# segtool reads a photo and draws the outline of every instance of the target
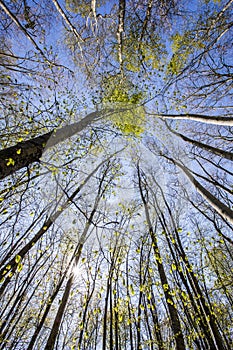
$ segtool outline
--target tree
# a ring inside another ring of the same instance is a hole
[[[193,1],[191,5],[186,2],[144,0],[94,1],[59,0],[45,1],[24,0],[20,1],[0,1],[0,47],[1,107],[0,194],[1,261],[0,272],[0,349],[63,349],[96,350],[100,349],[197,350],[224,350],[232,348],[232,230],[233,224],[232,117],[232,1]]]

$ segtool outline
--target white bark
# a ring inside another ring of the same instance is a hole
[[[229,126],[233,126],[233,117],[227,117],[215,116],[203,115],[187,113],[188,114],[163,114],[147,113],[148,115],[152,115],[158,117],[162,119],[170,119],[191,120],[203,123],[217,125]]]

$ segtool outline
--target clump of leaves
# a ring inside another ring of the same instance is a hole
[[[158,69],[161,65],[162,59],[166,53],[165,49],[165,45],[161,41],[161,39],[157,36],[155,37],[153,42],[146,42],[140,41],[138,44],[138,38],[133,38],[129,36],[129,37],[125,39],[125,47],[128,49],[124,51],[124,56],[125,68],[129,71],[134,73],[139,72],[143,67],[147,67],[147,69]]]
[[[143,133],[144,129],[145,121],[145,112],[144,107],[140,105],[142,101],[143,97],[143,93],[134,89],[127,89],[120,84],[119,86],[115,86],[105,90],[102,102],[105,106],[115,110],[115,113],[111,116],[111,120],[114,126],[118,128],[121,132],[128,135],[139,136]]]
[[[177,75],[184,67],[189,57],[195,50],[196,49],[198,50],[203,49],[204,45],[202,41],[198,38],[196,38],[194,34],[190,31],[187,31],[182,34],[178,33],[174,34],[171,38],[172,42],[171,46],[173,54],[168,66],[168,73],[171,73]]]

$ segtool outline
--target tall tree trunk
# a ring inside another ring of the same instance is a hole
[[[158,270],[162,286],[163,286],[164,293],[168,309],[171,322],[171,325],[174,336],[176,347],[177,350],[185,350],[185,344],[183,335],[180,322],[173,298],[171,294],[171,291],[164,268],[157,241],[150,218],[149,211],[146,198],[143,193],[142,183],[141,178],[139,164],[138,166],[138,175],[139,189],[141,197],[144,207],[146,219],[149,229],[149,233],[151,238],[156,259]]]
[[[182,245],[171,209],[163,193],[161,188],[156,181],[155,182],[159,187],[165,204],[168,210],[169,215],[172,221],[175,234],[175,241],[174,246],[177,250],[178,254],[182,259],[186,267],[186,275],[182,277],[183,273],[179,270],[178,263],[177,264],[178,270],[184,284],[188,292],[195,311],[198,313],[201,320],[201,324],[205,333],[207,341],[209,342],[211,349],[220,350],[226,350],[225,345],[224,345],[216,323],[216,317],[213,313],[199,285],[198,281],[190,263],[188,257],[185,252]],[[166,237],[172,254],[173,249],[169,241],[169,230],[166,221],[165,217],[161,212],[161,216],[157,213],[162,226],[166,234]],[[187,280],[188,280],[193,292],[192,294],[188,287]],[[193,299],[193,294],[195,297]],[[174,256],[173,254],[174,259],[176,260]]]
[[[194,140],[179,133],[174,130],[166,123],[167,128],[174,134],[179,137],[183,140],[193,145],[203,149],[207,151],[215,154],[219,156],[227,159],[233,161],[233,153],[205,144],[199,141]]]
[[[112,292],[113,294],[112,285],[112,281],[110,278],[109,283],[109,316],[109,350],[114,350],[113,341],[113,326],[114,328],[113,317],[114,311],[113,307]]]
[[[201,195],[204,199],[206,199],[211,206],[216,210],[218,214],[228,221],[233,225],[233,211],[227,206],[219,200],[205,188],[198,182],[187,168],[179,162],[165,155],[163,155],[165,158],[169,160],[182,170],[183,172]]]
[[[131,318],[132,316],[132,311],[131,307],[130,302],[129,280],[129,251],[127,252],[126,263],[126,282],[127,296],[128,300],[127,307],[128,311],[129,325],[129,334],[130,346],[130,350],[134,350],[134,346],[133,339],[134,341],[132,326]]]
[[[40,48],[35,41],[32,36],[26,29],[19,21],[17,18],[11,11],[3,1],[0,1],[0,5],[5,13],[7,14],[20,30],[24,33],[27,38],[33,45],[38,52],[48,61],[49,61],[47,57],[46,57],[44,53]]]
[[[74,272],[71,270],[70,276],[67,282],[64,293],[55,318],[47,343],[45,347],[45,350],[53,350],[61,323],[62,321],[67,304],[74,279]],[[80,238],[80,241],[77,247],[77,253],[75,258],[74,265],[72,263],[72,267],[77,265],[79,261],[82,252],[83,246],[87,238],[88,231],[92,222],[95,213],[100,199],[97,195],[97,198],[94,204],[94,207],[87,222],[86,223],[84,230]]]
[[[30,139],[26,141],[20,142],[13,146],[0,151],[0,179],[4,178],[11,174],[15,173],[16,171],[28,166],[35,162],[39,162],[42,155],[45,150],[52,147],[69,138],[79,132],[85,129],[86,127],[99,120],[103,114],[103,113],[97,111],[89,114],[80,121],[75,123],[47,133],[43,135]]]
[[[123,50],[123,37],[124,27],[125,9],[125,0],[119,0],[118,26],[118,29],[116,35],[117,35],[118,47],[118,58],[120,66],[120,70],[123,75],[123,56],[122,58]]]
[[[85,325],[87,329],[88,317],[87,318],[88,313],[88,310],[90,302],[94,293],[95,287],[95,280],[94,280],[92,289],[88,295],[85,304],[85,306],[82,318],[82,322],[83,328],[81,329],[78,341],[77,349],[81,349],[84,336],[85,330]],[[97,277],[96,275],[95,278]],[[88,291],[89,293],[89,290]]]
[[[189,113],[185,114],[156,114],[152,113],[152,115],[156,116],[162,119],[173,119],[178,120],[176,119],[185,120],[191,120],[200,122],[208,124],[219,125],[229,126],[233,126],[233,117],[212,116],[208,115],[202,115]]]
[[[80,47],[80,43],[79,42],[83,42],[83,40],[81,36],[78,32],[76,28],[71,22],[68,17],[65,13],[60,5],[57,0],[52,0],[57,10],[62,17],[65,22],[70,29],[74,34],[78,40],[78,42],[78,43]]]
[[[136,326],[136,344],[136,349],[139,350],[142,348],[141,339],[141,329],[142,309],[141,311],[142,299],[143,295],[142,291],[140,287],[143,285],[142,276],[142,251],[143,247],[141,245],[140,252],[139,271],[139,293],[137,305],[137,311]]]
[[[68,300],[70,293],[71,288],[73,283],[74,275],[72,274],[69,279],[66,285],[66,287],[61,301],[52,327],[47,343],[45,347],[45,350],[53,350],[56,340],[60,326]],[[79,254],[76,261],[78,262]]]
[[[160,328],[159,319],[157,311],[157,307],[153,290],[152,285],[151,287],[151,295],[150,306],[151,304],[150,310],[153,321],[154,330],[156,338],[156,344],[158,345],[158,349],[160,350],[164,350],[163,340]]]
[[[118,321],[118,313],[119,315],[117,308],[117,293],[115,293],[114,296],[114,333],[115,345],[115,349],[113,350],[119,350],[119,337],[118,330],[119,326]],[[117,292],[117,287],[118,279],[117,280],[115,283],[115,289]]]
[[[106,350],[107,348],[107,333],[108,315],[108,308],[109,296],[110,290],[109,279],[108,277],[107,284],[107,288],[105,297],[104,312],[103,329],[102,349],[102,350]]]
[[[30,271],[31,277],[29,274],[26,282],[25,280],[17,295],[14,295],[15,298],[11,298],[8,302],[8,306],[11,305],[10,309],[7,315],[3,312],[7,310],[2,310],[2,314],[1,314],[0,318],[2,322],[0,329],[1,349],[4,349],[5,345],[4,339],[9,338],[13,332],[14,333],[18,323],[21,319],[24,312],[31,299],[35,293],[37,288],[42,281],[43,277],[37,282],[35,287],[33,291],[30,296],[28,290],[35,276],[37,271],[33,271],[35,270],[39,261],[45,253],[39,257],[39,258]],[[26,305],[21,309],[21,303],[23,304],[26,299]],[[47,273],[50,267],[50,266],[46,269],[45,274]],[[48,257],[44,263],[45,264],[48,259]],[[4,332],[4,327],[6,329]]]

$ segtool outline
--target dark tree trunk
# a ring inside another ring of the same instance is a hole
[[[75,123],[47,133],[43,135],[31,139],[23,142],[20,142],[13,146],[0,151],[0,180],[31,164],[35,162],[39,162],[42,155],[45,150],[54,146],[74,135],[84,129],[92,123],[100,119],[101,115],[101,112],[92,112],[85,117],[80,121]]]

